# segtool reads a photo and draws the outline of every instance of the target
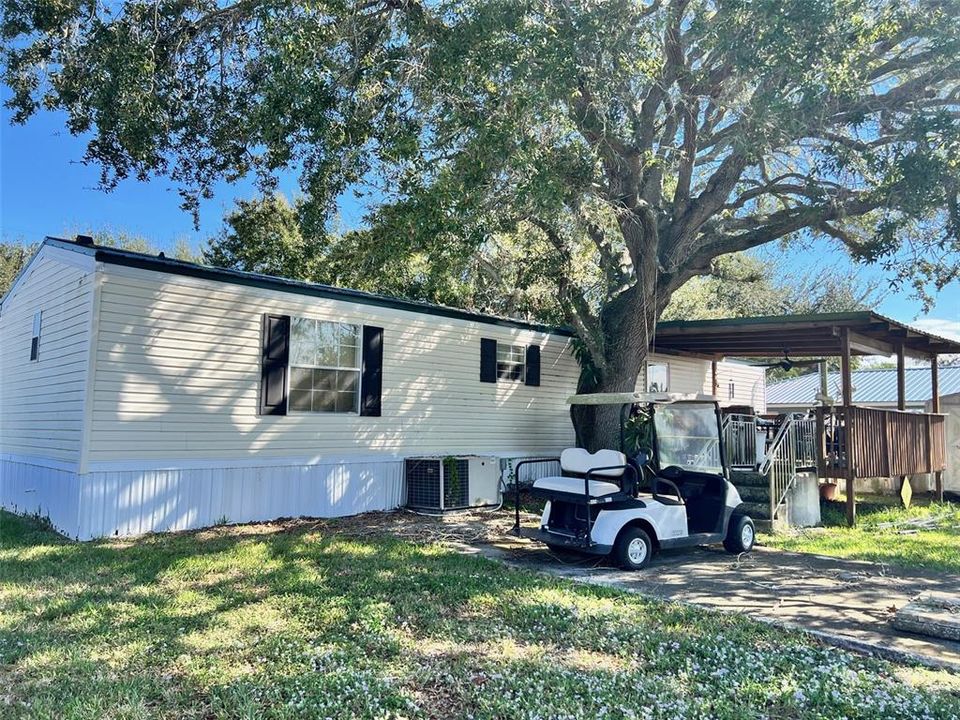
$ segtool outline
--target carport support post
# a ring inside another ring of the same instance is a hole
[[[939,377],[938,358],[937,354],[931,354],[931,411],[934,415],[940,413]],[[943,502],[944,497],[943,476],[942,470],[938,469],[935,472],[935,488],[936,498],[938,502]],[[932,460],[932,448],[933,438],[931,435],[931,462]]]
[[[844,441],[846,453],[845,471],[846,475],[846,513],[848,526],[853,527],[856,522],[856,505],[854,488],[855,470],[853,459],[853,446],[851,434],[852,381],[850,332],[849,328],[843,328],[842,333],[841,356],[842,394],[844,410]]]
[[[897,357],[897,409],[903,411],[906,409],[905,382],[905,354],[903,342],[897,345],[896,359]],[[899,478],[899,488],[901,499],[903,498],[903,487],[904,483],[909,482],[907,476],[901,475]]]
[[[898,410],[906,410],[905,385],[905,356],[904,347],[901,342],[897,347],[897,406]]]

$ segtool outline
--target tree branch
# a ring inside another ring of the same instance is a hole
[[[812,228],[821,230],[829,222],[844,218],[860,216],[872,211],[884,204],[884,200],[876,197],[853,197],[844,202],[830,202],[817,205],[786,208],[765,216],[725,220],[717,223],[717,227],[704,235],[695,257],[711,259],[719,255],[747,250],[805,229]],[[856,248],[855,241],[847,234],[832,228],[835,232],[830,234],[845,243],[854,242],[850,247]],[[704,272],[702,263],[695,267],[692,263],[684,272],[690,272],[690,276]],[[731,229],[735,230],[742,228],[742,232],[730,233]]]
[[[606,367],[604,348],[605,344],[604,335],[599,317],[595,314],[581,292],[569,282],[569,278],[565,277],[558,282],[560,299],[566,307],[568,318],[575,328],[590,352],[594,363],[601,371]],[[543,232],[550,243],[569,265],[570,261],[569,250],[558,232],[549,224],[535,217],[527,217],[528,221]]]

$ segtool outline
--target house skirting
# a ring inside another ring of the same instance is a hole
[[[405,504],[404,460],[393,455],[381,458],[373,457],[295,464],[240,464],[204,462],[204,467],[153,467],[107,466],[82,474],[69,465],[57,465],[46,460],[0,455],[0,506],[13,512],[44,517],[61,533],[77,540],[196,529],[215,525],[265,521],[286,517],[337,517],[395,509]],[[523,466],[520,480],[527,481],[557,471],[555,462]],[[502,475],[508,479],[518,458],[501,459]]]
[[[31,515],[47,518],[56,530],[70,537],[77,537],[80,514],[80,479],[75,465],[54,462],[47,459],[21,456],[0,455],[0,507],[18,514]]]
[[[194,529],[215,525],[269,520],[285,517],[334,517],[398,508],[404,501],[403,461],[398,459],[269,466],[102,470],[82,474],[6,457],[0,460],[0,506],[13,512],[46,517],[59,532],[78,540]]]

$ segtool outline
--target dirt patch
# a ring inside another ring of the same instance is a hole
[[[490,544],[511,543],[511,532],[514,526],[514,515],[505,511],[479,510],[460,511],[439,515],[430,515],[403,510],[388,512],[377,512],[349,517],[331,519],[282,521],[286,532],[309,532],[334,533],[341,536],[366,538],[384,535],[388,535],[412,542],[446,544]],[[522,522],[526,525],[536,522],[537,517],[531,514],[523,513]]]

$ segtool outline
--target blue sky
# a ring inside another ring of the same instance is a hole
[[[97,189],[99,170],[82,164],[85,140],[69,136],[60,113],[41,112],[25,126],[10,126],[8,110],[3,109],[0,130],[0,235],[5,240],[37,241],[46,235],[67,236],[101,230],[124,231],[145,237],[160,249],[170,249],[180,237],[195,247],[220,229],[222,218],[237,199],[254,197],[257,193],[250,182],[234,185],[220,184],[214,198],[202,203],[199,230],[194,228],[192,216],[180,209],[180,199],[173,183],[162,177],[143,183],[130,178],[109,194]],[[925,315],[920,304],[905,291],[887,293],[876,310],[884,314],[935,333],[960,337],[960,283],[954,282],[940,294],[934,310]],[[825,242],[815,247],[788,252],[787,263],[828,267],[839,266],[872,277],[883,279],[882,270],[855,265],[842,253]],[[342,199],[339,226],[348,228],[359,224],[364,210],[350,197]],[[281,180],[281,190],[288,195],[296,194],[296,178],[291,176]]]

